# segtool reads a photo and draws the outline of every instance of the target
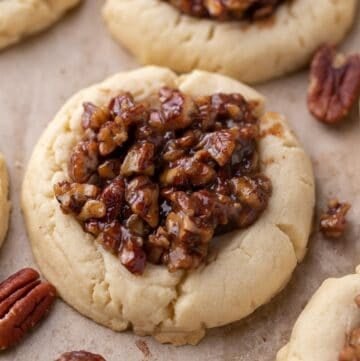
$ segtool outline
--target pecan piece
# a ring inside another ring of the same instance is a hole
[[[326,45],[318,50],[314,57],[311,65],[310,78],[310,84],[308,92],[308,107],[310,112],[319,120],[328,124],[337,124],[347,117],[355,103],[358,99],[360,94],[360,54],[356,54],[345,56],[341,54],[336,54],[334,47]]]
[[[81,210],[81,211],[78,216],[78,220],[85,221],[91,219],[98,219],[103,218],[106,214],[106,207],[104,203],[98,200],[88,200],[84,205]]]
[[[106,218],[107,222],[111,222],[119,216],[124,202],[125,188],[125,184],[123,178],[117,177],[106,186],[103,191],[99,199],[105,204],[106,208]]]
[[[74,182],[80,183],[84,183],[89,180],[92,175],[96,170],[98,165],[98,146],[97,142],[93,140],[83,141],[79,143],[75,146],[73,150],[70,158],[69,169],[69,174],[71,178]]]
[[[154,166],[153,160],[155,153],[155,146],[151,143],[145,142],[136,144],[129,150],[124,160],[120,170],[120,174],[127,177],[133,174],[133,173],[145,175],[149,175],[150,176],[154,174],[155,167]]]
[[[132,124],[140,122],[147,119],[148,114],[143,104],[135,102],[133,96],[129,93],[125,93],[118,96],[113,99],[110,103],[109,107],[112,113],[115,117],[115,121],[118,123],[123,122],[126,127]]]
[[[72,213],[73,214],[78,215],[88,200],[95,199],[99,195],[100,189],[94,185],[88,184],[70,183],[65,181],[54,185],[54,193],[57,200],[60,204],[62,211],[66,214]]]
[[[113,179],[120,174],[121,161],[118,159],[109,159],[99,165],[98,170],[97,170],[100,177],[104,179]]]
[[[347,225],[346,216],[351,207],[349,203],[340,203],[337,199],[328,201],[328,208],[326,213],[322,214],[320,218],[320,229],[324,236],[331,238],[340,238],[345,231]]]
[[[125,196],[127,202],[130,206],[133,212],[139,216],[144,220],[152,227],[157,227],[159,220],[159,207],[158,202],[159,190],[159,186],[151,181],[148,177],[144,176],[140,176],[133,179],[127,186]]]
[[[34,328],[49,311],[56,297],[56,289],[49,283],[40,281],[38,272],[30,268],[26,268],[11,276],[0,284],[0,349],[6,349],[18,343],[30,329]]]
[[[77,351],[67,352],[61,355],[56,361],[106,361],[102,356],[85,351],[81,350],[82,351]]]
[[[159,92],[161,107],[161,111],[151,111],[149,124],[156,129],[161,130],[173,130],[184,129],[192,123],[192,115],[197,112],[197,109],[195,103],[190,96],[181,93],[180,91],[164,87]]]
[[[236,128],[233,129],[223,130],[207,134],[199,144],[199,147],[204,148],[217,163],[221,166],[223,166],[229,162],[235,149],[236,145],[236,136],[239,134]]]
[[[103,125],[100,129],[98,134],[99,146],[99,151],[102,156],[106,156],[113,152],[116,148],[121,146],[128,138],[127,127],[121,122],[117,123],[115,122],[109,121]]]
[[[189,158],[184,157],[174,162],[174,166],[170,168],[166,168],[160,176],[160,180],[162,185],[169,186],[174,185],[172,186],[192,185],[196,186],[205,185],[213,181],[216,177],[216,173],[213,168],[203,162],[199,161],[195,157]]]
[[[130,272],[134,274],[139,275],[143,274],[146,264],[146,255],[142,247],[142,243],[139,243],[140,238],[132,236],[129,232],[128,236],[126,230],[123,230],[123,234],[124,238],[119,252],[119,257],[121,262]]]
[[[232,216],[238,227],[242,228],[254,223],[265,209],[272,193],[272,185],[270,179],[265,176],[266,175],[260,175],[237,177],[232,178],[231,181],[233,191],[241,205],[238,209],[234,208]]]
[[[83,104],[84,111],[81,119],[83,128],[85,129],[89,128],[93,130],[97,130],[109,119],[110,113],[107,107],[98,107],[93,104],[89,102],[87,102]]]

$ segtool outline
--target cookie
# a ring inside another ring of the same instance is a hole
[[[279,6],[272,17],[261,21],[249,22],[239,20],[227,21],[199,18],[183,14],[175,7],[166,1],[160,0],[107,0],[103,12],[106,23],[113,37],[133,53],[141,63],[166,66],[177,72],[189,72],[196,69],[222,73],[248,83],[257,83],[289,73],[307,64],[315,50],[324,43],[336,44],[341,41],[352,24],[355,13],[356,0],[339,1],[321,0],[297,0]]]
[[[9,219],[10,207],[10,203],[8,199],[9,185],[8,175],[4,158],[0,153],[0,246],[2,245],[6,235],[8,227]]]
[[[25,37],[38,32],[46,28],[55,22],[68,10],[78,4],[80,0],[29,0],[25,1],[19,0],[2,0],[0,3],[0,49],[4,48],[19,41]]]
[[[221,75],[198,71],[179,77],[168,69],[156,67],[146,67],[138,70],[117,74],[101,83],[79,92],[66,103],[46,129],[34,150],[26,172],[22,193],[22,205],[34,255],[45,277],[55,286],[63,299],[84,315],[116,331],[121,331],[131,328],[139,335],[152,335],[161,342],[168,342],[178,345],[189,343],[196,344],[205,334],[206,329],[223,325],[243,318],[268,301],[285,286],[298,262],[304,257],[311,227],[315,199],[314,194],[314,181],[311,162],[292,133],[284,116],[276,113],[264,113],[264,98],[254,90],[236,81]],[[149,263],[141,276],[134,275],[121,265],[119,259],[94,240],[93,236],[86,233],[75,218],[62,212],[54,195],[54,185],[67,179],[69,156],[84,132],[81,119],[84,102],[90,102],[98,106],[106,106],[112,98],[125,91],[133,94],[136,100],[142,100],[157,92],[164,86],[175,88],[192,97],[220,93],[239,93],[256,105],[255,113],[261,118],[259,149],[263,173],[271,179],[273,191],[268,207],[257,222],[244,230],[227,233],[218,239],[216,250],[204,265],[194,270],[171,272],[165,267]],[[82,285],[74,288],[73,284]]]
[[[321,360],[326,361],[339,360],[339,356],[344,347],[347,337],[355,327],[359,327],[360,323],[360,311],[355,302],[356,297],[360,294],[360,275],[357,273],[340,278],[336,278],[327,279],[315,293],[297,320],[294,327],[288,344],[280,350],[277,356],[277,361],[310,361]]]

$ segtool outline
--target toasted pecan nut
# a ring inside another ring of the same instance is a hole
[[[40,281],[38,272],[30,268],[26,268],[16,273],[0,284],[0,350],[6,349],[18,343],[30,329],[34,328],[49,311],[56,297],[56,289],[49,283]]]
[[[337,200],[331,200],[328,204],[328,208],[326,213],[322,214],[320,218],[320,229],[323,234],[327,237],[332,238],[340,238],[343,234],[345,230],[347,225],[346,216],[351,207],[349,203],[341,203]]]
[[[109,111],[106,107],[102,107],[102,108],[97,107],[91,103],[88,102],[83,104],[84,111],[82,117],[82,124],[85,129],[89,128],[94,130],[94,129],[98,130],[107,120],[108,115]]]
[[[328,124],[337,124],[347,117],[360,95],[360,54],[354,54],[346,56],[340,54],[336,54],[334,47],[326,45],[318,50],[314,57],[311,65],[310,80],[310,84],[308,92],[308,107],[310,112],[319,120]]]
[[[61,355],[56,361],[106,361],[102,356],[85,351],[73,351],[71,352],[67,352]]]
[[[69,167],[69,173],[71,178],[76,182],[82,183],[87,181],[96,170],[98,166],[98,144],[94,140],[91,140],[78,143],[74,149],[70,160]]]

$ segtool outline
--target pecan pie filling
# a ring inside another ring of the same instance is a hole
[[[214,236],[252,225],[266,208],[272,191],[271,181],[261,172],[258,153],[259,121],[254,114],[255,103],[248,102],[239,94],[217,94],[193,98],[177,90],[164,87],[160,91],[141,102],[137,102],[130,93],[123,93],[114,98],[107,107],[98,107],[90,103],[85,103],[82,117],[83,137],[72,150],[69,161],[69,179],[54,185],[55,195],[63,212],[74,216],[86,232],[92,234],[103,247],[118,256],[121,263],[133,274],[143,274],[147,262],[166,265],[171,273],[179,269],[187,270],[196,268],[206,260],[210,243]]]
[[[263,19],[271,16],[276,10],[278,6],[289,0],[163,0],[169,2],[183,13],[196,17],[205,18],[211,18],[219,20],[241,20],[245,19],[251,21]]]

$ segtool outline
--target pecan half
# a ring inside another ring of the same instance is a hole
[[[30,329],[34,328],[49,311],[56,297],[56,289],[49,283],[40,281],[38,272],[30,268],[26,268],[11,276],[0,284],[0,349],[6,349],[18,343]]]
[[[337,200],[331,200],[328,204],[328,208],[326,213],[322,214],[320,218],[320,229],[323,234],[327,237],[332,238],[340,238],[343,234],[346,228],[347,223],[346,216],[348,212],[351,207],[349,203],[341,203]]]
[[[56,361],[106,361],[102,356],[85,351],[81,350],[83,351],[77,351],[67,352],[61,355]]]
[[[311,65],[310,78],[310,85],[308,91],[308,107],[310,112],[319,120],[328,124],[337,124],[347,117],[360,95],[360,54],[356,54],[345,56],[341,54],[336,54],[334,47],[326,45],[318,50],[314,57]]]

